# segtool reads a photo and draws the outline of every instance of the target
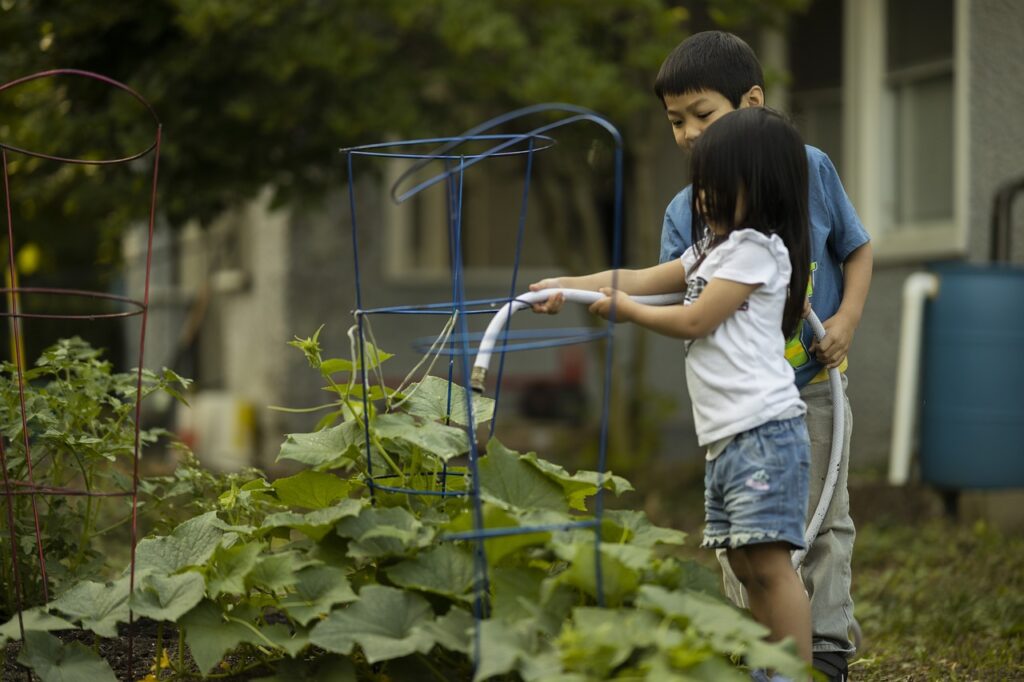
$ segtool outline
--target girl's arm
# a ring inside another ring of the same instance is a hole
[[[548,278],[532,284],[528,287],[532,292],[548,288],[563,288],[596,291],[616,286],[619,291],[631,295],[650,295],[685,291],[686,284],[685,270],[680,261],[677,259],[644,269],[628,269],[608,270],[583,276]],[[533,305],[535,312],[558,313],[565,298],[560,294],[556,294],[543,303]]]
[[[600,291],[608,296],[591,305],[590,311],[606,319],[611,315],[613,298],[615,307],[615,320],[633,322],[660,334],[676,338],[695,339],[707,336],[736,311],[760,284],[746,284],[724,279],[712,278],[692,305],[651,306],[637,303],[620,291],[604,288]]]

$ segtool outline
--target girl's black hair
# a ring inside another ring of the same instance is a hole
[[[706,250],[716,245],[705,237],[705,226],[713,224],[730,232],[736,229],[754,229],[767,235],[778,234],[788,249],[792,271],[781,329],[787,338],[796,332],[806,296],[810,267],[808,203],[808,168],[805,146],[799,133],[781,114],[765,107],[749,107],[726,114],[705,130],[694,145],[691,162],[692,183],[691,228],[693,243]],[[737,223],[737,205],[741,200],[744,210]]]
[[[729,100],[734,108],[739,108],[743,95],[756,85],[765,88],[763,72],[756,55],[746,42],[734,34],[716,30],[696,33],[683,41],[672,50],[662,63],[654,83],[654,92],[664,105],[665,96],[674,96],[705,90],[718,92]]]

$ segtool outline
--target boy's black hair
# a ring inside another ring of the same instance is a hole
[[[799,133],[780,113],[765,107],[748,107],[724,115],[701,134],[694,145],[691,162],[692,183],[691,230],[694,244],[704,244],[704,226],[712,224],[724,228],[727,233],[737,229],[751,228],[767,235],[778,234],[787,247],[792,271],[782,322],[783,333],[788,338],[795,333],[801,317],[806,296],[810,267],[808,189],[808,167],[805,146]],[[742,216],[737,220],[737,205],[742,200]]]
[[[755,54],[748,44],[734,34],[721,31],[705,31],[690,36],[674,48],[665,59],[660,68],[654,84],[655,95],[664,103],[666,96],[685,94],[702,90],[716,91],[726,97],[735,108],[739,108],[742,96],[756,85],[764,89],[764,78],[761,66]]]

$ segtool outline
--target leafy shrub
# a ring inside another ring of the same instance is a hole
[[[763,642],[766,630],[717,596],[714,579],[697,565],[678,561],[668,550],[684,541],[684,533],[654,526],[639,510],[606,510],[599,527],[576,525],[593,520],[587,505],[600,486],[615,494],[632,488],[623,477],[589,471],[570,472],[531,453],[518,453],[491,439],[478,465],[483,524],[495,534],[481,541],[460,536],[477,526],[466,490],[471,476],[464,459],[470,448],[465,390],[430,376],[402,391],[355,383],[359,362],[322,358],[317,335],[294,342],[324,379],[331,401],[317,431],[288,435],[278,457],[303,466],[300,473],[270,481],[261,476],[224,478],[214,508],[183,522],[166,535],[146,537],[138,544],[134,592],[130,593],[127,574],[112,583],[81,582],[26,618],[32,632],[79,626],[109,638],[130,613],[174,625],[192,657],[170,664],[178,675],[209,674],[229,659],[237,668],[261,665],[276,671],[268,680],[322,679],[457,680],[746,680],[738,661],[798,673],[804,670],[790,648]],[[494,402],[478,396],[471,403],[477,424],[490,420]],[[390,356],[366,344],[367,370],[372,372]],[[414,488],[431,494],[416,495],[368,487],[371,466],[378,486]],[[0,629],[0,638],[16,634],[10,622]],[[77,653],[92,665],[103,663],[87,652]],[[178,480],[198,480],[194,474],[182,474]],[[600,566],[602,595],[594,575]]]
[[[74,489],[91,492],[128,493],[132,488],[131,460],[135,449],[135,398],[138,377],[136,372],[114,373],[111,363],[79,337],[61,340],[44,351],[33,367],[24,371],[24,412],[32,461],[32,480],[39,486],[52,489]],[[35,495],[35,514],[31,495],[14,495],[12,514],[18,539],[18,555],[25,607],[43,603],[44,594],[35,537],[37,513],[50,590],[56,593],[85,578],[94,577],[104,569],[104,537],[120,531],[120,545],[128,547],[127,523],[131,517],[130,498],[56,494]],[[0,372],[0,425],[9,480],[15,489],[29,480],[17,367],[5,361]],[[0,557],[3,586],[0,613],[9,617],[17,607],[12,567],[9,519],[6,512],[0,515]],[[143,397],[159,391],[183,400],[180,390],[187,388],[189,381],[166,369],[160,374],[143,371]],[[162,429],[143,429],[140,433],[140,447],[150,446],[167,433]]]

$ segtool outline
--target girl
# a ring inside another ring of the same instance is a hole
[[[770,629],[773,641],[792,636],[803,659],[811,662],[811,629],[808,597],[790,559],[790,550],[803,547],[805,513],[808,500],[809,441],[803,417],[805,406],[794,383],[793,369],[784,357],[785,340],[793,334],[802,315],[809,276],[807,160],[800,134],[777,113],[760,106],[729,112],[701,135],[692,151],[694,245],[679,260],[644,269],[606,271],[585,276],[545,279],[529,288],[573,288],[597,290],[606,295],[589,309],[603,318],[633,322],[665,335],[685,339],[685,367],[698,441],[706,448],[704,547],[725,548],[733,570],[748,591],[752,616]],[[686,291],[683,306],[646,306],[628,296]],[[538,312],[558,312],[564,298],[559,293],[533,308]]]

